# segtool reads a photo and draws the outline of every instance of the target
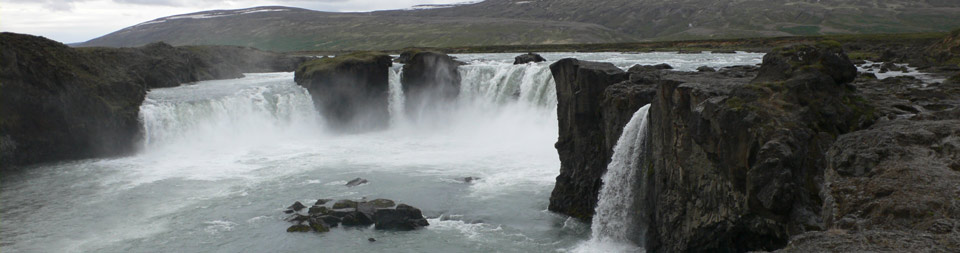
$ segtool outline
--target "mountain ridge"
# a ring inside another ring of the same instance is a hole
[[[292,7],[268,6],[231,10],[214,10],[176,15],[147,21],[76,45],[122,47],[138,46],[161,40],[174,45],[204,45],[209,44],[250,46],[268,50],[289,51],[322,50],[384,50],[411,47],[441,47],[503,45],[608,43],[665,40],[715,39],[833,34],[856,34],[948,31],[960,25],[960,2],[930,0],[914,1],[901,0],[851,1],[827,0],[775,0],[771,1],[739,0],[712,1],[708,0],[614,0],[592,1],[558,0],[521,1],[513,0],[489,0],[480,2],[431,8],[376,11],[370,12],[324,12]]]

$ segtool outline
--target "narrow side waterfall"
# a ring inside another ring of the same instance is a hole
[[[272,73],[268,74],[251,74],[241,79],[210,81],[200,85],[186,85],[173,88],[157,89],[150,92],[139,110],[144,132],[143,142],[145,151],[165,146],[177,146],[181,147],[247,144],[275,141],[282,136],[298,134],[308,134],[321,128],[318,115],[307,91],[290,80],[290,73]]]
[[[581,245],[581,251],[621,251],[642,251],[642,241],[646,231],[640,223],[635,202],[641,179],[637,173],[644,162],[643,152],[646,133],[648,126],[648,112],[650,105],[648,104],[637,110],[623,130],[618,140],[606,172],[602,178],[603,184],[599,194],[598,201],[591,227],[592,235],[589,246]]]
[[[554,82],[548,64],[522,64],[518,65],[498,64],[474,64],[459,67],[461,78],[461,100],[498,105],[516,102],[532,106],[552,109],[556,107],[556,94]]]

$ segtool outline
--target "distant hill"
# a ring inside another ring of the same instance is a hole
[[[599,43],[635,41],[782,36],[850,33],[893,33],[947,31],[960,26],[960,1],[948,0],[591,0],[489,0],[472,4],[419,6],[410,9],[357,13],[322,12],[288,7],[263,7],[235,10],[216,10],[172,16],[145,22],[77,45],[80,46],[137,46],[157,41],[178,45],[217,44],[248,46],[264,49],[285,51],[312,50],[396,49],[413,46],[434,47],[497,45]]]

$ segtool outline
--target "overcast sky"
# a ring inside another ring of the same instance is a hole
[[[365,11],[406,8],[419,4],[431,4],[464,2],[466,0],[275,0],[265,1],[243,0],[0,0],[0,31],[39,35],[65,43],[83,42],[132,25],[166,16],[215,9],[236,9],[272,5],[287,6],[326,11]]]

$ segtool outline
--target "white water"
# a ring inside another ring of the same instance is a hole
[[[641,217],[637,216],[636,195],[642,174],[637,174],[645,160],[644,155],[645,138],[648,127],[648,113],[650,105],[645,105],[636,111],[629,122],[624,128],[616,144],[613,155],[606,172],[602,178],[603,182],[591,227],[592,233],[590,241],[582,245],[578,249],[583,252],[625,252],[642,251],[642,242],[645,235],[645,230],[640,222]]]
[[[404,107],[404,95],[402,89],[401,79],[402,71],[402,64],[397,64],[391,68],[389,74],[389,90],[388,111],[390,115],[390,122],[392,126],[398,126],[404,122],[405,122]]]
[[[440,125],[416,125],[402,119],[403,97],[398,85],[399,66],[391,71],[391,120],[399,123],[384,131],[349,135],[327,134],[308,94],[293,82],[292,73],[249,74],[241,79],[210,81],[150,91],[140,111],[146,134],[142,150],[136,155],[120,158],[94,159],[36,166],[2,176],[0,211],[0,252],[333,252],[489,252],[506,251],[535,252],[567,250],[590,238],[590,228],[572,219],[546,211],[560,163],[553,145],[557,141],[556,100],[547,63],[511,66],[513,54],[456,55],[471,65],[462,66],[461,98]],[[421,208],[432,224],[425,229],[404,233],[359,229],[337,228],[326,234],[287,234],[282,210],[296,200],[308,203],[318,198],[362,198],[389,198]],[[644,55],[547,53],[548,60],[572,57],[594,60],[610,60],[624,68],[636,63],[666,62],[679,68],[697,65],[734,65],[759,63],[761,54],[713,55]],[[347,189],[343,183],[359,176],[371,181],[367,184]],[[468,185],[456,179],[468,176],[481,178]],[[377,243],[366,242],[372,236]]]

